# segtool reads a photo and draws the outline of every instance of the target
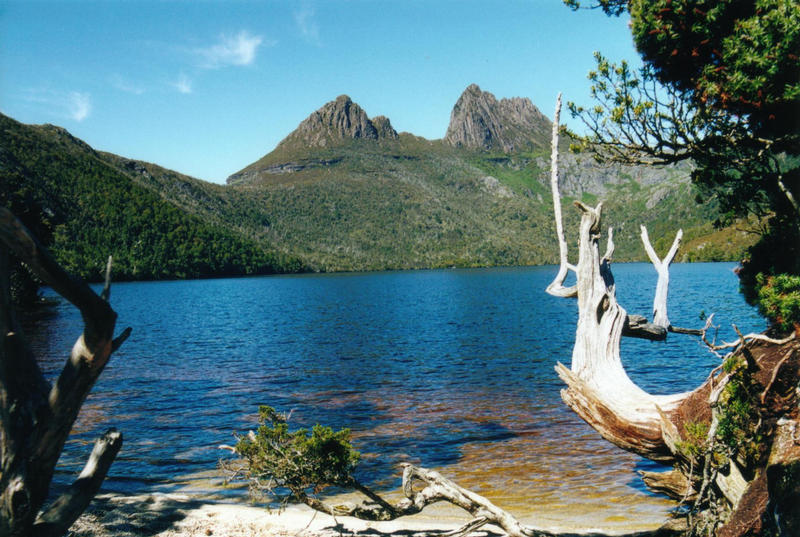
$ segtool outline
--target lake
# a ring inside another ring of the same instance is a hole
[[[658,467],[605,442],[562,403],[559,392],[563,385],[552,368],[559,361],[569,364],[577,317],[576,301],[551,297],[543,291],[557,271],[548,267],[279,276],[193,281],[119,283],[112,286],[111,304],[119,314],[118,329],[133,326],[131,338],[116,353],[87,400],[64,453],[57,481],[66,482],[81,468],[96,437],[112,425],[124,433],[124,445],[104,485],[104,490],[126,492],[187,490],[211,496],[245,496],[243,489],[221,489],[217,461],[226,454],[217,448],[255,425],[258,405],[267,404],[292,415],[292,423],[304,427],[317,423],[352,429],[355,446],[363,453],[357,476],[363,481],[388,490],[400,485],[398,463],[406,461],[434,468],[524,518],[586,517],[588,523],[623,524],[663,519],[671,503],[646,491],[635,471]],[[733,263],[672,265],[669,312],[673,325],[699,328],[704,316],[715,312],[721,339],[734,340],[733,322],[744,332],[763,330],[765,323],[738,293]],[[666,343],[624,339],[621,354],[632,379],[649,392],[669,394],[698,386],[720,361],[694,337],[671,334]],[[38,325],[29,337],[47,375],[57,374],[81,329],[79,312],[62,300],[54,317]],[[619,303],[629,312],[650,316],[657,272],[648,264],[614,265]]]

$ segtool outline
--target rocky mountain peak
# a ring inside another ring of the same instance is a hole
[[[377,131],[379,139],[394,139],[398,138],[398,134],[391,124],[389,119],[383,115],[375,117],[371,120],[374,126]]]
[[[540,147],[546,147],[549,142],[551,123],[528,98],[514,98],[497,100],[493,94],[482,91],[477,84],[471,84],[464,91],[453,108],[450,121],[444,141],[452,146],[473,149],[498,150],[508,153]]]
[[[299,125],[297,129],[284,139],[278,146],[298,143],[310,147],[323,147],[333,145],[348,139],[369,139],[376,140],[384,138],[392,139],[398,137],[387,117],[379,116],[371,121],[364,110],[347,95],[341,95],[334,100],[327,103],[313,113]]]

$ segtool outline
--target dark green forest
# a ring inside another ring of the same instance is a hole
[[[190,214],[136,183],[113,167],[88,146],[60,128],[51,126],[29,127],[0,115],[3,142],[0,157],[3,176],[0,203],[8,207],[50,246],[57,260],[71,273],[91,281],[101,279],[108,255],[113,255],[115,280],[173,279],[294,272],[304,269],[300,261],[267,249],[252,240]]]

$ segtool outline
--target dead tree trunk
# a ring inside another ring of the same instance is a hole
[[[800,527],[796,506],[800,496],[800,414],[797,389],[800,369],[800,344],[792,337],[778,341],[759,335],[741,336],[735,344],[707,344],[715,352],[727,347],[734,350],[722,358],[725,366],[713,371],[705,383],[691,392],[662,396],[648,394],[633,383],[623,369],[619,352],[622,335],[631,335],[632,319],[616,301],[614,280],[609,265],[614,246],[610,229],[606,253],[601,257],[599,251],[601,204],[593,208],[576,202],[581,214],[577,266],[568,265],[566,252],[561,248],[561,269],[547,291],[556,296],[573,296],[560,291],[568,268],[575,272],[579,316],[570,369],[559,363],[555,369],[568,387],[561,392],[564,402],[604,437],[621,448],[676,467],[665,474],[649,473],[644,476],[647,485],[684,502],[691,501],[687,531],[697,534],[739,537],[772,528],[794,534]],[[642,239],[646,252],[658,273],[653,323],[636,322],[665,334],[667,330],[705,335],[710,323],[702,330],[673,329],[667,315],[668,269],[679,248],[682,232],[678,233],[666,257],[661,261],[650,244],[646,229],[642,226]],[[554,205],[560,205],[556,172],[552,181]],[[557,221],[557,232],[562,234],[562,226]],[[559,246],[567,243],[560,235]]]
[[[601,257],[599,251],[600,204],[595,209],[579,203],[578,207],[582,213],[580,228],[579,259],[576,271],[579,316],[570,369],[559,364],[556,371],[569,387],[561,393],[566,403],[606,439],[621,447],[655,460],[669,461],[672,457],[661,435],[662,415],[674,410],[688,395],[655,396],[647,393],[633,383],[623,368],[620,355],[620,343],[628,313],[616,302],[614,281],[610,268],[610,257],[614,247],[610,244],[605,255]]]
[[[19,536],[61,536],[85,509],[99,488],[122,443],[122,434],[112,429],[98,440],[83,471],[71,487],[42,513],[57,461],[83,402],[111,356],[130,334],[130,327],[115,339],[113,335],[117,315],[108,304],[110,259],[103,293],[99,297],[84,282],[74,279],[61,268],[38,242],[8,210],[0,207],[0,299],[2,303],[0,318],[3,341],[0,354],[0,535]],[[84,321],[84,332],[77,340],[61,373],[54,384],[47,381],[22,336],[11,306],[9,276],[9,257],[12,253],[41,279],[80,310]]]

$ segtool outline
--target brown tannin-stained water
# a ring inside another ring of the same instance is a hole
[[[57,482],[67,483],[82,466],[95,438],[112,425],[123,432],[125,442],[104,486],[105,491],[135,492],[189,489],[198,494],[244,498],[245,490],[221,488],[217,461],[226,454],[216,446],[234,443],[233,435],[254,427],[260,403],[291,413],[294,425],[308,427],[317,423],[350,429],[363,458],[356,475],[364,482],[387,491],[399,487],[401,461],[432,468],[529,522],[540,526],[619,529],[651,527],[663,520],[672,503],[645,490],[636,470],[655,470],[658,466],[613,447],[575,416],[560,400],[561,383],[553,369],[557,361],[569,364],[577,316],[575,301],[554,298],[543,292],[557,270],[553,267],[292,276],[172,282],[121,283],[112,286],[111,303],[119,314],[118,330],[131,325],[134,333],[111,361],[85,405],[61,461]],[[669,318],[677,326],[700,327],[704,316],[717,312],[721,339],[733,339],[732,322],[745,332],[763,330],[763,322],[738,294],[733,264],[672,265]],[[682,391],[696,387],[719,361],[693,337],[671,334],[667,343],[623,340],[622,356],[631,377],[645,389],[658,394]],[[36,353],[46,356],[43,367],[48,375],[56,375],[81,329],[79,314],[62,302],[55,317],[38,325],[29,336]],[[656,273],[649,264],[614,265],[619,303],[629,312],[650,316]]]

